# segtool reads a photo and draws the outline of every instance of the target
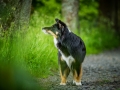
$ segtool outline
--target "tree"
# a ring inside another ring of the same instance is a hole
[[[75,30],[79,30],[79,19],[78,15],[79,5],[79,0],[62,0],[62,14],[64,18],[67,23],[67,24],[70,29],[70,30],[75,31]]]
[[[29,21],[30,12],[31,8],[31,4],[32,0],[0,0],[0,9],[1,7],[0,12],[0,33],[4,31],[8,31],[10,27],[13,31],[14,30],[22,29],[24,25],[24,28],[26,24],[27,25]]]

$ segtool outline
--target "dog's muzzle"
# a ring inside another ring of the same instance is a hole
[[[56,39],[57,37],[57,35],[52,32],[53,31],[47,30],[43,28],[42,30],[45,34],[49,34],[55,37]]]
[[[46,29],[42,28],[42,30],[45,34],[49,34]]]

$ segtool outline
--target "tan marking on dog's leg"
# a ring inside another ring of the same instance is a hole
[[[70,70],[68,67],[64,70],[63,74],[61,70],[60,71],[61,81],[60,85],[66,85],[68,74],[69,76]]]
[[[63,75],[62,74],[61,69],[60,71],[61,81],[60,85],[66,85],[66,77]]]
[[[73,75],[74,79],[73,83],[75,83],[77,85],[83,85],[81,84],[82,72],[82,66],[80,66],[80,72],[79,76],[76,70],[74,70]]]

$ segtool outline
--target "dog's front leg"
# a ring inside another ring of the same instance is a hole
[[[63,61],[61,57],[60,64],[60,71],[61,81],[60,85],[66,85],[68,74],[69,76],[70,70],[65,61],[64,60]]]

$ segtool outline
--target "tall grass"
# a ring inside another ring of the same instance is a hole
[[[54,17],[49,17],[46,15],[41,15],[37,13],[39,12],[35,12],[35,13],[32,17],[31,15],[30,25],[27,31],[22,32],[18,30],[15,31],[11,38],[11,35],[10,37],[8,36],[0,38],[0,53],[1,57],[0,58],[1,62],[14,62],[18,64],[22,67],[26,69],[33,75],[37,77],[45,77],[50,74],[52,74],[51,71],[53,71],[57,69],[58,67],[57,55],[57,51],[54,46],[53,39],[53,37],[48,35],[46,35],[43,33],[41,28],[52,23],[54,23]]]
[[[26,62],[28,66],[27,66],[33,75],[38,76],[44,77],[49,74],[52,74],[51,71],[56,70],[58,68],[57,51],[55,47],[54,48],[53,38],[52,36],[46,35],[42,32],[42,29],[43,27],[48,25],[48,26],[55,22],[54,19],[56,18],[45,15],[41,15],[37,12],[35,12],[35,13],[32,17],[31,15],[31,19],[28,34],[27,32],[26,39],[27,44],[26,51],[26,57],[25,55]]]

